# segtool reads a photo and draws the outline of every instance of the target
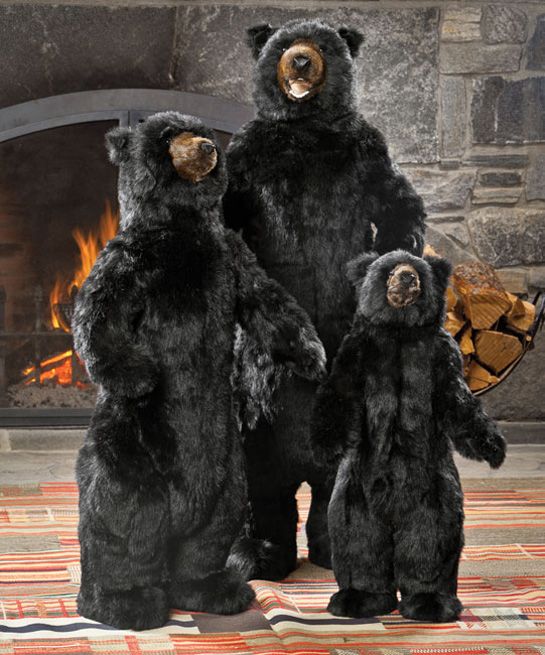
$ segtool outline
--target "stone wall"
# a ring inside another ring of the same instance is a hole
[[[393,155],[425,199],[429,215],[428,241],[455,262],[480,257],[497,267],[506,286],[514,292],[531,294],[545,285],[545,3],[541,1],[499,3],[423,1],[297,2],[277,0],[273,6],[260,2],[221,3],[140,1],[129,6],[118,0],[109,3],[80,0],[73,5],[62,1],[54,6],[49,2],[0,4],[0,60],[4,68],[0,81],[0,107],[44,96],[87,89],[125,87],[173,88],[251,102],[251,58],[244,44],[244,28],[264,20],[276,24],[298,16],[321,16],[334,23],[358,26],[367,37],[358,61],[359,106],[364,115],[385,133]],[[498,417],[545,419],[544,383],[545,347],[532,352],[510,380],[486,397],[489,410]]]

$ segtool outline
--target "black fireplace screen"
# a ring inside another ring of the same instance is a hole
[[[70,321],[74,295],[89,271],[97,254],[117,229],[116,186],[116,170],[106,159],[104,145],[104,131],[117,124],[114,120],[60,127],[37,132],[0,144],[0,370],[0,403],[2,407],[21,408],[90,408],[94,403],[95,391],[72,348]]]

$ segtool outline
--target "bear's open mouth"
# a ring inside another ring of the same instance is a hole
[[[312,90],[312,85],[309,81],[302,78],[299,78],[294,80],[288,80],[287,84],[289,89],[289,94],[293,97],[298,100],[303,98],[307,96]]]

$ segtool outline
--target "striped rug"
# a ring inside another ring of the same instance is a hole
[[[377,655],[545,655],[545,479],[509,480],[466,480],[466,541],[460,573],[460,595],[465,608],[458,623],[437,625],[413,623],[396,614],[365,620],[334,618],[324,608],[336,587],[330,572],[310,565],[304,559],[306,552],[301,538],[301,567],[288,579],[280,583],[253,582],[258,600],[248,612],[232,617],[174,612],[164,628],[143,633],[116,630],[79,617],[74,606],[79,580],[79,550],[77,538],[77,490],[74,483],[50,483],[0,487],[0,655],[115,655],[236,654]],[[309,503],[308,490],[302,490],[299,497],[302,530]]]

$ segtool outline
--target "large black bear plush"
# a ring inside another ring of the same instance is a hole
[[[256,59],[254,95],[258,116],[235,135],[228,150],[229,187],[225,199],[227,225],[239,230],[267,273],[284,285],[310,315],[325,346],[328,359],[332,359],[350,323],[354,308],[353,295],[345,275],[345,264],[362,251],[370,250],[373,244],[373,224],[377,229],[374,248],[381,253],[399,248],[422,253],[425,216],[421,200],[400,172],[392,164],[382,135],[357,113],[354,92],[354,61],[363,38],[357,31],[344,28],[337,30],[317,20],[293,21],[278,29],[265,25],[249,29],[249,41]],[[309,418],[316,385],[294,379],[279,389],[276,400],[280,409],[272,425],[263,420],[246,440],[250,492],[257,536],[271,540],[280,547],[279,557],[263,566],[254,566],[253,576],[273,579],[286,574],[296,566],[296,491],[303,480],[312,486],[312,502],[307,528],[310,561],[330,567],[330,552],[326,516],[334,473],[312,462],[309,444]]]
[[[340,589],[330,600],[329,609],[335,615],[365,617],[390,612],[397,607],[396,590],[401,592],[400,611],[405,617],[425,621],[452,621],[462,609],[456,596],[458,563],[463,543],[463,496],[452,454],[452,445],[465,457],[486,461],[494,468],[500,466],[505,456],[505,442],[493,421],[484,413],[463,379],[460,351],[452,338],[442,327],[445,291],[451,269],[446,261],[436,258],[420,259],[400,250],[385,255],[365,254],[349,266],[350,276],[357,288],[358,306],[351,330],[344,339],[333,364],[331,375],[318,391],[313,419],[313,448],[319,459],[342,457],[329,510],[329,525],[332,541],[333,567]]]
[[[164,624],[170,607],[230,614],[246,608],[255,595],[239,573],[225,567],[228,553],[244,522],[247,503],[245,467],[236,410],[259,410],[260,392],[253,393],[245,380],[253,378],[251,372],[236,376],[240,366],[258,359],[264,367],[284,363],[312,379],[325,369],[324,351],[306,314],[276,282],[268,279],[240,238],[224,228],[220,202],[227,183],[223,157],[211,133],[196,119],[174,113],[157,114],[133,130],[118,127],[107,135],[110,160],[119,165],[120,233],[104,249],[77,297],[73,325],[75,344],[92,378],[100,387],[96,409],[76,466],[80,493],[80,527],[82,577],[78,605],[81,615],[122,628],[144,629]],[[242,405],[240,391],[247,391],[249,401]],[[235,402],[232,385],[238,390],[239,402]]]

